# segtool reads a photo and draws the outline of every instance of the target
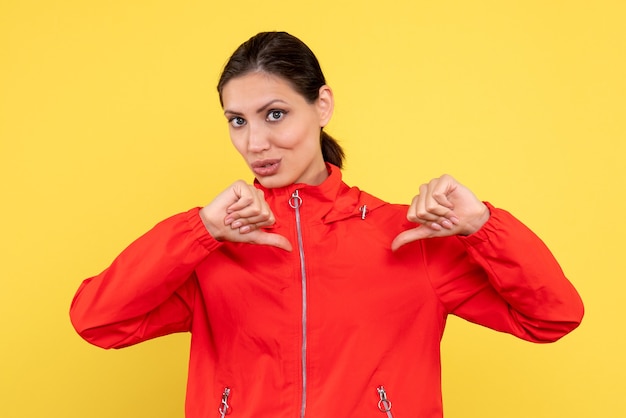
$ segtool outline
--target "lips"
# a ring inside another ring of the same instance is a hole
[[[251,164],[252,171],[258,176],[269,176],[273,175],[277,173],[279,169],[281,161],[280,159],[268,159],[256,161]]]

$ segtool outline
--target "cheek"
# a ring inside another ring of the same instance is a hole
[[[246,150],[245,143],[242,137],[236,133],[232,132],[232,130],[229,132],[231,143],[238,152],[242,155],[244,155]]]
[[[294,123],[289,126],[279,131],[274,132],[273,139],[274,144],[280,148],[293,149],[310,149],[319,146],[319,130],[315,129],[315,127],[306,123]]]

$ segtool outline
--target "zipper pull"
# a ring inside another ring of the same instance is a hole
[[[229,399],[231,389],[227,387],[225,387],[222,396],[221,404],[218,410],[220,414],[220,418],[224,418],[226,415],[230,413],[230,406],[228,403],[228,397]]]
[[[386,391],[385,390],[383,386],[382,385],[377,388],[378,395],[379,393],[378,409],[382,412],[386,413],[388,418],[393,418],[392,414],[391,413],[391,408],[392,406],[391,401],[388,400]]]
[[[302,199],[299,195],[299,190],[296,189],[289,200],[289,204],[291,208],[296,209],[298,209],[302,204]]]

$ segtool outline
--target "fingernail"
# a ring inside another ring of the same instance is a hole
[[[442,226],[437,223],[433,222],[430,225],[430,226],[433,230],[437,230],[437,231],[441,230]]]
[[[459,220],[459,219],[455,217],[452,217],[449,219],[454,225],[458,225],[460,221]]]
[[[453,228],[453,225],[451,221],[446,219],[441,222],[441,225],[447,229],[449,229]]]
[[[242,222],[240,221],[237,221],[233,222],[231,227],[234,229],[240,228],[242,226]]]
[[[240,233],[246,233],[250,231],[251,229],[251,227],[249,225],[245,225],[247,226],[242,227],[239,229]]]

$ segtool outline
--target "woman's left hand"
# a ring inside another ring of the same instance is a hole
[[[408,210],[407,217],[409,221],[421,224],[417,227],[400,233],[393,241],[391,247],[393,251],[410,242],[427,238],[457,235],[470,235],[482,227],[489,220],[490,212],[486,205],[481,201],[467,188],[458,182],[450,175],[444,175],[420,186],[418,195],[414,197]]]

